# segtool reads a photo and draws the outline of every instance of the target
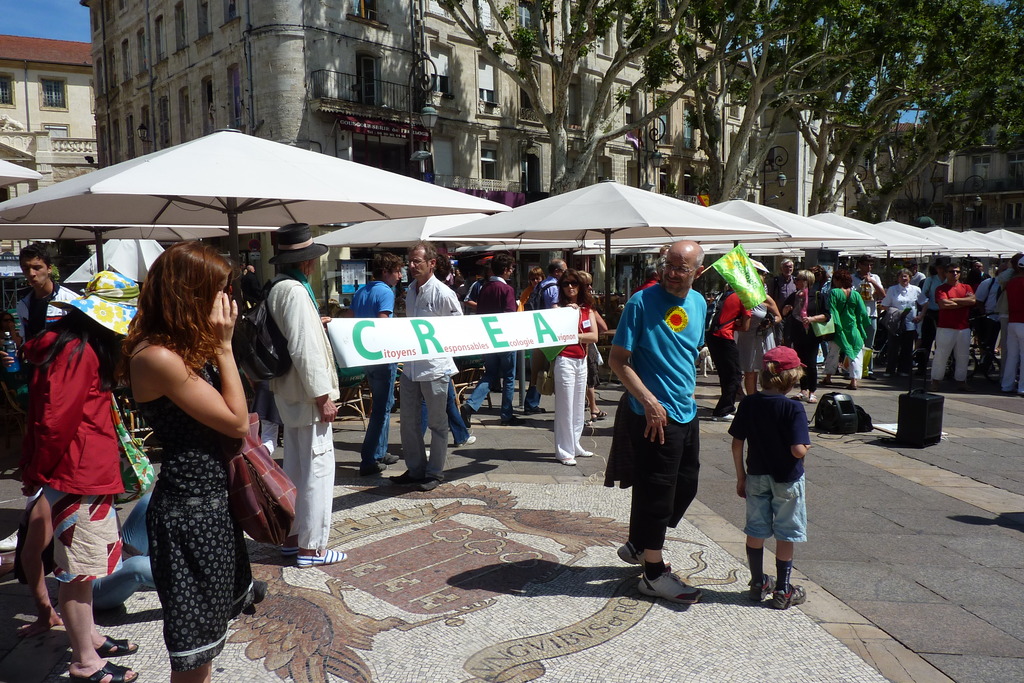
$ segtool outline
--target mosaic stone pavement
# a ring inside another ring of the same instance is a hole
[[[337,488],[331,545],[351,555],[345,563],[309,571],[283,565],[275,548],[250,544],[254,575],[270,582],[270,594],[254,615],[233,622],[224,651],[215,661],[214,681],[377,681],[383,683],[526,681],[588,682],[593,681],[885,681],[876,671],[797,609],[778,611],[746,601],[747,569],[685,520],[671,533],[665,552],[675,571],[705,592],[701,603],[688,607],[649,599],[636,591],[637,569],[623,564],[614,552],[625,537],[630,492],[590,485],[450,483],[426,494],[395,487],[365,487],[352,482]],[[140,681],[167,680],[169,672],[155,592],[133,595],[116,624],[103,625],[102,632],[140,641],[140,653],[121,662],[140,672]],[[66,681],[66,657],[45,680]]]

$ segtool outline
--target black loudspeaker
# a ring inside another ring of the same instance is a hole
[[[901,443],[920,448],[938,443],[941,439],[944,402],[944,396],[928,393],[923,390],[913,390],[899,396],[897,433],[896,440]]]
[[[814,417],[814,424],[816,429],[823,432],[837,434],[852,434],[857,432],[858,424],[858,418],[856,406],[851,396],[836,392],[830,392],[821,396]]]

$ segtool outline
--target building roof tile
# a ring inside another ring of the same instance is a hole
[[[27,60],[31,61],[77,65],[91,65],[92,61],[90,43],[7,35],[0,35],[0,59]]]

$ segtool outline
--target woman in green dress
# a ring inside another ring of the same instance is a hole
[[[871,322],[863,299],[859,293],[853,291],[851,273],[845,269],[839,269],[834,274],[828,300],[830,314],[835,326],[834,339],[829,342],[829,352],[825,362],[825,377],[822,384],[828,387],[831,383],[831,375],[837,371],[840,353],[846,358],[850,382],[847,388],[852,391],[857,389],[862,370],[862,352]]]

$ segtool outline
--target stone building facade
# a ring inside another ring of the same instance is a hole
[[[0,35],[0,159],[23,165],[42,174],[43,179],[0,189],[0,200],[24,194],[31,190],[79,175],[93,168],[97,160],[96,131],[94,117],[93,73],[89,43]]]
[[[479,52],[435,0],[326,0],[316,3],[276,0],[241,2],[232,0],[82,0],[91,10],[100,154],[104,163],[116,162],[185,141],[225,127],[409,175],[425,174],[437,184],[496,195],[497,200],[521,201],[526,192],[542,194],[551,182],[547,138],[537,116],[509,78],[480,59]],[[662,121],[659,141],[641,150],[624,138],[605,143],[587,176],[587,183],[606,178],[681,194],[697,160],[694,135],[685,125],[685,102]],[[572,95],[577,103],[591,95],[609,57],[599,49],[589,58]],[[428,104],[439,112],[433,130],[425,129],[418,113]],[[654,99],[631,101],[622,116],[644,113]],[[663,155],[660,170],[650,163],[655,148]],[[431,152],[423,161],[410,159],[419,150]]]

